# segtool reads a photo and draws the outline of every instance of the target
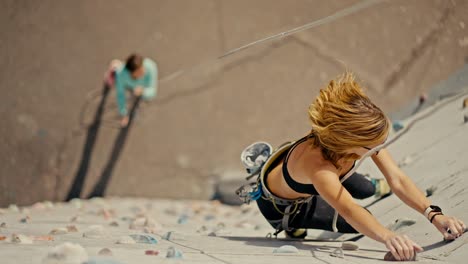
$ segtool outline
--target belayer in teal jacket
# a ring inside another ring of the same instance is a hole
[[[127,59],[125,64],[115,68],[114,71],[114,76],[118,109],[119,113],[122,118],[121,124],[125,127],[128,122],[127,99],[126,91],[128,90],[132,91],[134,95],[141,96],[145,100],[151,100],[156,96],[158,83],[158,73],[157,64],[149,58],[144,58],[137,54],[132,54]]]

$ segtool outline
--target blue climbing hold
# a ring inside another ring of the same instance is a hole
[[[396,133],[397,132],[404,128],[404,126],[402,122],[400,121],[394,121],[392,127],[393,125],[393,129]]]
[[[136,241],[136,243],[151,244],[156,244],[158,243],[157,239],[149,235],[135,234],[131,234],[133,235],[129,235],[130,237]]]
[[[180,224],[186,224],[188,221],[188,217],[189,219],[188,215],[184,214],[183,214],[178,218],[177,223]]]

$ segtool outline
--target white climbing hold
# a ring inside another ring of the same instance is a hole
[[[16,204],[12,204],[10,205],[9,205],[8,209],[10,212],[14,212],[16,213],[20,211],[18,206]]]
[[[25,235],[19,234],[12,234],[11,238],[11,242],[13,243],[24,244],[33,244],[33,242],[31,238]]]
[[[119,238],[116,242],[116,244],[136,244],[136,242],[132,237],[128,236],[123,236]]]
[[[146,218],[143,217],[135,219],[130,225],[129,228],[132,229],[141,229],[145,227]]]
[[[296,247],[289,245],[284,245],[278,248],[274,249],[273,253],[295,253],[295,254],[299,253],[299,251]]]
[[[93,238],[93,239],[97,238],[101,238],[107,236],[107,234],[103,227],[99,225],[91,225],[93,226],[89,226],[88,229],[83,232],[83,237],[89,238]]]
[[[145,228],[150,228],[155,230],[159,230],[163,227],[161,225],[154,220],[148,217],[141,217],[136,219],[130,224],[129,228],[133,230],[141,230]]]
[[[407,156],[403,158],[398,164],[399,167],[404,167],[411,164],[412,162],[413,164],[413,158],[411,156]]]
[[[31,206],[32,209],[37,210],[42,210],[46,209],[45,205],[44,204],[40,202],[37,202]]]
[[[66,234],[68,233],[68,229],[66,228],[55,228],[48,233],[51,235],[61,235]]]
[[[78,232],[78,230],[76,226],[74,225],[68,225],[66,228],[68,232]]]
[[[50,209],[54,208],[54,204],[50,201],[44,201],[43,204],[46,209]]]
[[[82,203],[81,199],[77,198],[73,198],[75,199],[70,200],[70,204],[74,206],[75,208],[80,209],[83,207],[83,203]]]
[[[88,255],[85,249],[80,245],[67,242],[65,243],[54,247],[48,252],[47,256],[43,259],[42,264],[80,264],[85,263],[88,259]]]

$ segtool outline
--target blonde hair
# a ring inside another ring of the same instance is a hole
[[[337,164],[340,159],[349,160],[355,160],[361,157],[355,153],[347,153],[350,148],[357,147],[369,147],[368,146],[381,143],[387,135],[389,130],[389,121],[381,109],[372,103],[370,99],[366,96],[359,84],[355,82],[353,73],[347,72],[335,80],[330,81],[327,87],[321,90],[315,101],[309,106],[309,118],[312,124],[312,128],[311,135],[313,139],[313,145],[320,148],[325,159],[331,161],[334,166],[339,169],[342,168]]]

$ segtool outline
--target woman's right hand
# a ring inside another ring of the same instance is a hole
[[[385,242],[386,246],[390,251],[396,260],[401,261],[410,260],[414,260],[415,256],[417,252],[422,252],[423,248],[414,242],[408,237],[405,235],[400,235],[396,234],[389,237]]]

